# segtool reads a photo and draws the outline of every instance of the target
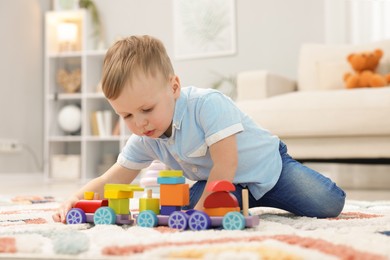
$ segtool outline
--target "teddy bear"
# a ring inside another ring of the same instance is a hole
[[[381,87],[390,84],[390,74],[384,75],[375,72],[378,66],[379,62],[383,55],[383,51],[380,49],[376,49],[370,52],[369,51],[365,52],[355,53],[348,55],[347,59],[353,69],[355,73],[346,73],[344,76],[345,87],[351,89],[351,88],[374,87]]]

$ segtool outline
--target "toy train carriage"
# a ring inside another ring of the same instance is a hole
[[[240,230],[257,226],[259,224],[259,220],[258,216],[245,216],[241,213],[236,211],[232,211],[223,216],[209,216],[206,212],[195,210],[189,210],[185,212],[181,211],[175,211],[168,216],[166,215],[156,215],[152,210],[147,210],[141,212],[137,217],[137,225],[144,227],[169,226],[171,228],[182,230],[190,229],[191,230],[206,230],[212,228],[221,228],[229,230]]]
[[[104,195],[105,199],[94,199],[94,192],[86,192],[84,195],[84,199],[77,202],[74,206],[67,214],[66,219],[66,223],[71,224],[91,223],[100,224],[131,224],[134,222],[129,211],[130,198],[133,198],[134,191],[143,191],[143,188],[135,185],[117,184],[106,184]]]
[[[151,193],[149,190],[147,198],[140,198],[140,213],[136,217],[137,221],[137,225],[144,227],[167,226],[181,230],[189,229],[194,230],[204,230],[214,227],[222,227],[225,229],[234,230],[257,226],[259,222],[258,216],[248,216],[248,195],[247,190],[243,190],[243,214],[240,213],[239,204],[236,197],[231,192],[235,190],[235,186],[231,183],[227,181],[217,181],[208,185],[207,189],[212,192],[205,200],[203,211],[191,210],[185,212],[181,211],[181,207],[189,204],[189,185],[184,183],[185,181],[181,171],[161,171],[157,181],[160,185],[160,199],[155,198],[151,198]]]
[[[259,222],[258,216],[248,216],[248,195],[247,190],[243,189],[243,213],[240,213],[239,203],[234,195],[230,192],[235,190],[235,186],[231,183],[227,181],[217,181],[210,184],[207,189],[212,192],[205,200],[203,211],[191,210],[185,212],[181,211],[182,206],[189,205],[189,185],[185,184],[185,180],[181,171],[160,171],[158,179],[160,186],[160,198],[152,198],[150,189],[147,196],[148,197],[139,199],[140,213],[136,217],[137,225],[144,227],[167,226],[181,230],[189,229],[194,230],[203,230],[215,227],[222,227],[226,229],[234,230],[257,226]],[[104,196],[107,199],[93,199],[94,194],[87,192],[84,200],[80,200],[68,213],[65,220],[69,224],[91,223],[100,224],[131,224],[134,222],[129,211],[130,205],[129,199],[133,197],[133,191],[142,191],[143,189],[135,185],[115,184],[106,184]]]

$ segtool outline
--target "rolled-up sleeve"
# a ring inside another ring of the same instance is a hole
[[[208,146],[210,146],[215,143],[227,137],[235,134],[240,132],[244,130],[243,126],[241,122],[241,115],[238,109],[229,98],[220,93],[215,93],[206,96],[202,103],[199,107],[199,112],[198,112],[200,124],[204,131],[205,135],[205,139]]]

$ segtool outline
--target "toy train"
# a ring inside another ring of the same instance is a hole
[[[94,192],[85,192],[84,199],[77,202],[71,210],[67,213],[66,220],[66,224],[79,224],[83,223],[106,224],[132,224],[135,222],[137,226],[145,227],[168,226],[175,229],[184,230],[188,229],[195,230],[203,230],[211,228],[221,228],[232,230],[237,230],[256,226],[260,223],[258,216],[249,216],[248,211],[248,194],[246,189],[243,190],[243,210],[241,214],[238,200],[231,192],[235,190],[235,186],[230,182],[223,180],[210,183],[207,188],[212,193],[204,200],[203,211],[195,210],[182,211],[182,207],[189,204],[189,185],[185,183],[185,179],[182,175],[182,171],[164,170],[159,173],[157,181],[160,186],[160,198],[152,198],[151,194],[151,190],[147,190],[147,198],[139,198],[139,213],[132,216],[129,211],[130,201],[135,191],[143,191],[143,188],[136,185],[116,184],[106,184],[104,188],[104,199],[94,198]]]

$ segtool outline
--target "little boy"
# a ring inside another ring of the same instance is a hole
[[[190,204],[187,208],[202,209],[204,200],[209,193],[203,188],[211,181],[224,179],[234,183],[236,187],[235,194],[241,204],[241,189],[249,188],[249,207],[265,206],[280,208],[301,216],[318,217],[322,218],[338,216],[343,208],[346,194],[328,178],[294,160],[288,155],[286,146],[281,140],[253,122],[248,116],[239,110],[231,99],[215,90],[191,87],[181,88],[180,79],[174,72],[171,62],[161,41],[150,36],[132,36],[116,42],[108,51],[104,61],[102,80],[103,93],[114,110],[124,121],[133,134],[119,155],[116,163],[104,174],[92,180],[65,202],[53,216],[53,220],[64,222],[66,214],[75,203],[83,197],[84,191],[94,191],[102,194],[105,183],[131,183],[140,171],[150,165],[153,160],[159,160],[172,169],[183,170],[185,177],[196,182],[190,189]]]

